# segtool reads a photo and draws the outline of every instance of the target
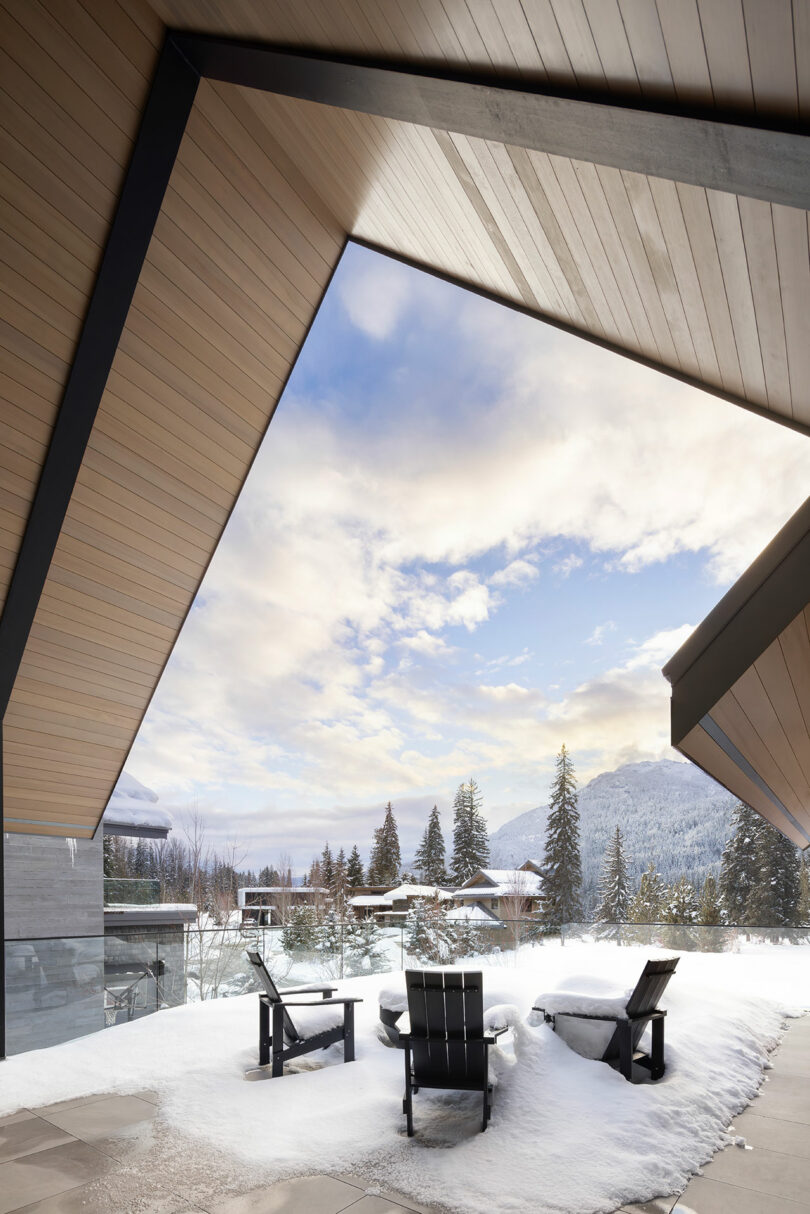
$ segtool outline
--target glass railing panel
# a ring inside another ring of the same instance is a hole
[[[9,1055],[41,1048],[96,1031],[104,1026],[104,937],[97,937],[6,940],[6,1048]]]
[[[105,906],[122,905],[155,905],[161,903],[161,885],[158,879],[112,878],[105,877],[103,883],[104,890],[103,894]]]

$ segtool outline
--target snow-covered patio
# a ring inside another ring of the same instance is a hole
[[[477,1214],[494,1210],[530,1214],[593,1214],[679,1192],[716,1150],[734,1140],[728,1127],[757,1093],[787,1018],[810,1007],[810,946],[760,946],[743,953],[683,954],[667,993],[667,1074],[659,1084],[629,1085],[607,1065],[577,1056],[545,1026],[531,1027],[526,1019],[537,994],[557,988],[622,991],[633,986],[651,950],[590,943],[544,944],[483,966],[486,1002],[507,1005],[512,1030],[492,1053],[496,1093],[492,1122],[485,1135],[478,1132],[478,1100],[459,1093],[418,1093],[415,1139],[407,1140],[401,1111],[403,1055],[379,1041],[377,993],[397,980],[389,974],[346,980],[340,991],[364,997],[357,1010],[357,1062],[345,1068],[331,1053],[306,1057],[285,1078],[247,1084],[243,1074],[256,1063],[257,1019],[255,994],[180,1008],[43,1051],[10,1058],[0,1073],[0,1116],[100,1093],[152,1091],[159,1110],[146,1137],[136,1126],[124,1141],[124,1164],[144,1176],[143,1205],[125,1204],[122,1209],[298,1210],[286,1185],[284,1204],[219,1205],[228,1196],[279,1180],[316,1173],[351,1177],[354,1190],[333,1192],[330,1211],[358,1205],[356,1214],[382,1214],[397,1207],[365,1194],[381,1185],[405,1195],[403,1201]],[[801,1116],[766,1115],[785,1124],[785,1143],[801,1119],[810,1125],[810,1080],[805,1079],[793,1101]],[[0,1163],[0,1211],[94,1209],[85,1203],[10,1205],[2,1170],[13,1165]],[[737,1206],[737,1210],[807,1210],[798,1193]],[[730,1151],[726,1168],[747,1165],[762,1148]],[[780,1156],[779,1125],[770,1128],[764,1154]],[[705,1200],[716,1199],[722,1179],[713,1190],[709,1179],[692,1182],[709,1190]],[[176,1195],[179,1204],[154,1204],[159,1192]],[[687,1204],[681,1208],[710,1212],[723,1206]],[[670,1211],[675,1196],[648,1209]]]

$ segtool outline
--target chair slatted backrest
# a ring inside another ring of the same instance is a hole
[[[427,1085],[447,1080],[450,1087],[455,1077],[463,1084],[480,1082],[486,1058],[483,1042],[483,989],[481,972],[428,972],[407,970],[406,975],[414,1080]]]
[[[628,1017],[644,1016],[657,1010],[661,998],[677,966],[679,957],[648,960],[636,985],[627,1002],[626,1009]],[[636,1049],[646,1027],[644,1019],[634,1024],[631,1038],[632,1050]],[[618,1056],[618,1029],[613,1035],[602,1058],[608,1060]]]
[[[258,978],[264,989],[265,994],[271,1003],[281,1003],[281,996],[260,954],[255,950],[247,949],[246,953],[249,960],[254,967]],[[292,1042],[300,1042],[300,1036],[293,1023],[288,1011],[284,1011],[284,1034]]]

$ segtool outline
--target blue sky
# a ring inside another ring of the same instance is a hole
[[[659,668],[802,501],[810,472],[807,440],[727,403],[352,244],[343,258],[133,749],[127,768],[177,810],[196,805],[217,841],[234,838],[256,866],[286,853],[301,867],[324,842],[366,850],[386,800],[395,802],[406,851],[413,846],[435,801],[446,815],[457,783],[473,774],[482,786],[491,827],[544,801],[556,751],[566,741],[583,780],[626,761],[668,756],[668,689]],[[757,469],[780,470],[767,485]]]

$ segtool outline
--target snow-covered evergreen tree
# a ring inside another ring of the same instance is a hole
[[[485,951],[486,931],[475,927],[469,920],[463,919],[449,924],[453,946],[454,961],[458,962],[478,956]]]
[[[347,894],[348,885],[347,864],[344,849],[341,847],[334,862],[332,882],[330,888],[334,901],[335,906],[342,916],[345,905]]]
[[[670,924],[693,924],[697,922],[698,910],[698,900],[696,892],[691,884],[685,877],[681,877],[669,890],[666,894],[662,918],[663,922]]]
[[[346,868],[347,883],[349,887],[356,888],[364,885],[365,881],[364,869],[357,845],[355,843],[348,858]]]
[[[757,926],[791,926],[797,923],[800,868],[798,851],[793,843],[779,831],[768,823],[763,821],[757,840],[756,857],[756,879],[747,904],[747,923]]]
[[[334,908],[330,908],[324,915],[322,920],[317,929],[317,939],[316,946],[319,952],[328,956],[340,955],[343,947],[344,933],[341,917]]]
[[[445,864],[445,845],[442,833],[438,808],[435,804],[429,816],[428,823],[415,856],[415,864],[420,876],[422,883],[437,886],[443,885],[447,879]]]
[[[483,798],[478,784],[471,777],[470,782],[459,784],[454,800],[454,819],[453,852],[451,863],[451,880],[460,886],[489,862],[489,838],[486,822],[481,809]]]
[[[702,925],[709,926],[721,925],[724,920],[724,912],[722,900],[719,892],[717,880],[713,874],[709,873],[706,877],[701,892],[698,907],[697,922]]]
[[[287,921],[281,932],[282,945],[286,953],[291,954],[312,952],[319,943],[319,929],[316,912],[312,906],[303,905],[293,907],[289,913]]]
[[[334,861],[328,841],[324,847],[321,857],[321,865],[322,883],[325,888],[331,891],[334,883]]]
[[[799,881],[799,894],[797,910],[797,924],[802,927],[810,927],[810,867],[805,853],[801,858]]]
[[[600,901],[595,914],[595,921],[602,935],[614,935],[618,932],[616,926],[627,920],[630,897],[627,872],[627,864],[624,852],[621,832],[618,824],[606,848],[603,863],[602,874],[599,891]]]
[[[350,924],[346,931],[345,942],[346,971],[349,976],[379,972],[387,968],[387,964],[384,952],[384,936],[376,920],[372,916]]]
[[[406,948],[408,954],[423,964],[441,964],[451,960],[455,950],[455,944],[452,925],[448,923],[445,911],[438,900],[416,899],[409,909],[405,920]]]
[[[375,830],[368,871],[368,885],[394,885],[398,882],[401,863],[401,857],[397,826],[390,800],[386,806],[383,825]]]
[[[727,922],[734,924],[746,924],[751,922],[749,915],[749,902],[752,891],[759,878],[758,842],[763,829],[763,819],[753,810],[742,802],[737,802],[732,815],[733,832],[727,842],[722,855],[720,881],[720,891]]]
[[[635,924],[653,924],[661,921],[665,896],[667,891],[661,876],[656,870],[655,862],[650,862],[647,868],[641,877],[638,890],[628,907],[628,920]]]
[[[545,922],[552,926],[581,921],[583,916],[581,900],[582,874],[579,833],[579,814],[577,804],[576,779],[573,766],[564,743],[556,759],[556,773],[551,791],[545,841],[544,907],[543,916]]]

